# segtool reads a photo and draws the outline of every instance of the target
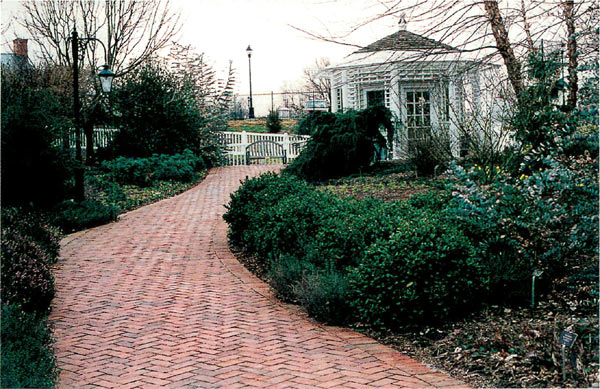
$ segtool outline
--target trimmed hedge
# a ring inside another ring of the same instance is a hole
[[[395,325],[402,321],[419,321],[443,318],[467,308],[469,303],[474,301],[470,294],[460,295],[457,290],[480,290],[486,287],[474,248],[458,228],[445,221],[442,211],[450,196],[447,192],[415,196],[411,201],[386,203],[376,200],[343,199],[317,190],[305,182],[285,174],[280,176],[270,173],[246,181],[240,189],[233,194],[224,218],[230,225],[230,238],[233,243],[243,247],[261,261],[273,285],[285,299],[301,303],[309,313],[320,320],[338,324],[358,319],[374,325]],[[391,314],[392,310],[400,312],[398,317]],[[399,292],[411,286],[413,291]]]
[[[195,171],[204,168],[205,164],[202,157],[197,156],[191,151],[186,149],[183,153],[171,155],[161,154],[155,154],[151,157],[147,158],[133,158],[119,157],[112,161],[104,161],[101,166],[103,170],[112,172],[117,182],[121,184],[130,184],[145,187],[152,185],[155,181],[168,180],[184,182],[191,182],[194,178]]]
[[[116,220],[120,210],[117,206],[105,205],[99,201],[93,200],[85,200],[79,203],[72,200],[68,200],[61,203],[54,207],[52,214],[52,223],[59,226],[65,233],[69,233],[105,224]]]

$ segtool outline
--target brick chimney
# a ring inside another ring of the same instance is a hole
[[[28,49],[27,45],[28,41],[27,39],[22,39],[18,38],[13,41],[13,52],[16,56],[24,58],[28,58]]]

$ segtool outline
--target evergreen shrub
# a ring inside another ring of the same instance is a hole
[[[16,304],[8,305],[3,300],[2,309],[1,332],[1,388],[54,388],[58,375],[58,371],[56,367],[56,359],[54,355],[52,333],[46,322],[45,316],[25,312]]]
[[[46,312],[55,293],[54,282],[50,266],[56,259],[39,245],[30,237],[17,230],[3,227],[1,250],[2,255],[0,267],[2,286],[1,292],[2,302],[6,304],[20,304],[27,312]]]
[[[51,221],[54,225],[58,226],[66,233],[68,233],[94,227],[108,223],[112,221],[116,221],[120,209],[112,205],[106,205],[99,201],[95,200],[85,200],[79,203],[72,200],[68,200],[56,205],[53,209]]]
[[[285,169],[288,172],[310,181],[321,181],[326,179],[339,177],[359,172],[369,167],[374,160],[378,151],[386,148],[386,139],[381,135],[380,128],[385,128],[390,135],[393,131],[391,112],[387,108],[380,106],[373,106],[360,111],[350,111],[343,113],[331,114],[327,113],[309,118],[307,123],[316,126],[312,130],[312,136],[302,153]]]

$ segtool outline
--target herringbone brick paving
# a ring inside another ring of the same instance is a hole
[[[213,169],[204,181],[188,192],[123,215],[120,221],[69,236],[62,243],[61,257],[55,273],[57,291],[50,319],[55,324],[56,350],[60,372],[59,386],[65,388],[132,387],[269,387],[320,388],[409,387],[457,387],[466,385],[348,329],[322,326],[310,319],[298,308],[277,302],[268,287],[239,264],[228,249],[226,233],[228,228],[222,219],[225,203],[244,177],[279,168],[275,166],[244,166]]]

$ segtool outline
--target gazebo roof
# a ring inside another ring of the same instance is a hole
[[[459,52],[460,50],[438,41],[402,29],[375,42],[355,52],[360,53],[384,51],[390,50],[397,51],[424,51],[447,52]]]

